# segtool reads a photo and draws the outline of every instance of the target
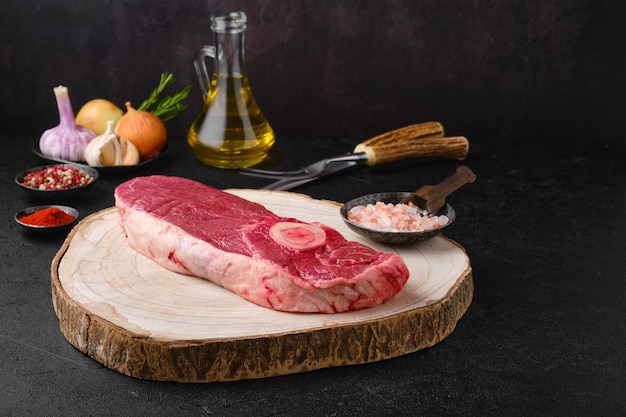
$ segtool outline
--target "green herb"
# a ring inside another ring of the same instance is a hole
[[[173,74],[165,72],[161,74],[161,78],[158,86],[152,91],[150,95],[136,110],[148,111],[158,116],[164,122],[175,117],[184,110],[187,106],[184,102],[186,99],[191,88],[191,85],[189,85],[179,92],[175,94],[165,97],[159,101],[161,95],[167,86],[175,82]]]

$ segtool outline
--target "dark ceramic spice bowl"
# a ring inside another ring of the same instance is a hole
[[[79,211],[72,207],[59,205],[45,205],[41,206],[37,206],[26,208],[15,214],[15,220],[25,231],[36,233],[63,233],[69,231],[75,224],[79,216]],[[51,207],[56,208],[63,211],[73,217],[73,221],[59,225],[45,226],[39,226],[26,223],[20,220],[25,217],[39,211]]]
[[[397,232],[383,231],[367,228],[359,225],[348,218],[347,214],[349,210],[356,206],[371,204],[378,202],[397,204],[413,193],[407,192],[386,192],[367,195],[353,199],[342,205],[340,212],[342,218],[349,228],[366,237],[367,238],[378,242],[392,244],[409,244],[430,239],[442,233],[444,229],[451,225],[456,218],[456,213],[450,205],[446,204],[440,209],[436,211],[433,215],[446,215],[449,220],[444,226],[434,229],[418,232]]]
[[[57,199],[73,197],[82,193],[89,189],[97,180],[99,175],[97,170],[91,167],[78,164],[69,163],[63,164],[58,164],[36,167],[19,173],[15,178],[16,184],[30,196],[45,199]],[[33,187],[24,183],[29,174],[36,173],[45,169],[54,167],[60,167],[64,169],[75,168],[82,175],[87,175],[91,177],[92,181],[83,185],[77,185],[64,189],[42,189]]]

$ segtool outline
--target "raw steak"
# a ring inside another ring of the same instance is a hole
[[[408,279],[409,271],[401,258],[394,254],[378,252],[360,243],[348,241],[335,230],[317,223],[309,224],[316,230],[322,229],[325,239],[315,247],[299,250],[283,244],[272,237],[273,226],[287,222],[309,225],[295,219],[279,217],[258,204],[188,179],[163,176],[137,177],[120,185],[115,191],[115,199],[121,225],[132,248],[170,270],[207,279],[258,305],[282,311],[334,313],[371,307],[380,304],[400,291]]]

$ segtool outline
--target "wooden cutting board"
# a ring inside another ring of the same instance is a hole
[[[102,364],[123,374],[143,379],[188,382],[228,381],[276,376],[336,366],[359,364],[387,359],[432,346],[449,335],[469,306],[473,296],[472,272],[469,260],[462,246],[442,236],[409,246],[388,246],[365,240],[346,227],[339,216],[339,203],[312,199],[305,195],[279,191],[237,189],[228,191],[250,200],[259,202],[278,215],[294,217],[304,221],[319,221],[337,229],[348,239],[361,241],[377,249],[399,253],[412,272],[409,281],[401,292],[380,306],[354,312],[335,314],[286,313],[259,307],[208,281],[175,273],[163,268],[129,248],[117,220],[116,208],[110,208],[94,213],[79,223],[68,236],[52,263],[52,298],[62,333],[73,346]]]

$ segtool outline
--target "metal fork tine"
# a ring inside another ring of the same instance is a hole
[[[288,171],[288,174],[280,173],[249,172],[245,171],[239,171],[240,174],[253,177],[264,178],[279,180],[280,179],[291,179],[295,180],[299,179],[308,178],[316,175],[308,173],[303,171],[299,171],[299,173],[295,175],[292,171]]]
[[[281,177],[305,174],[306,170],[303,168],[293,170],[281,171],[268,170],[252,168],[244,168],[239,171],[243,174],[256,176],[271,177]]]
[[[343,155],[331,157],[317,161],[309,165],[298,170],[284,171],[272,171],[256,169],[243,169],[239,171],[242,174],[252,176],[277,179],[277,180],[284,179],[298,180],[308,178],[318,177],[330,165],[338,162],[353,161],[359,161],[366,160],[367,157],[365,153],[357,154],[348,153]]]

